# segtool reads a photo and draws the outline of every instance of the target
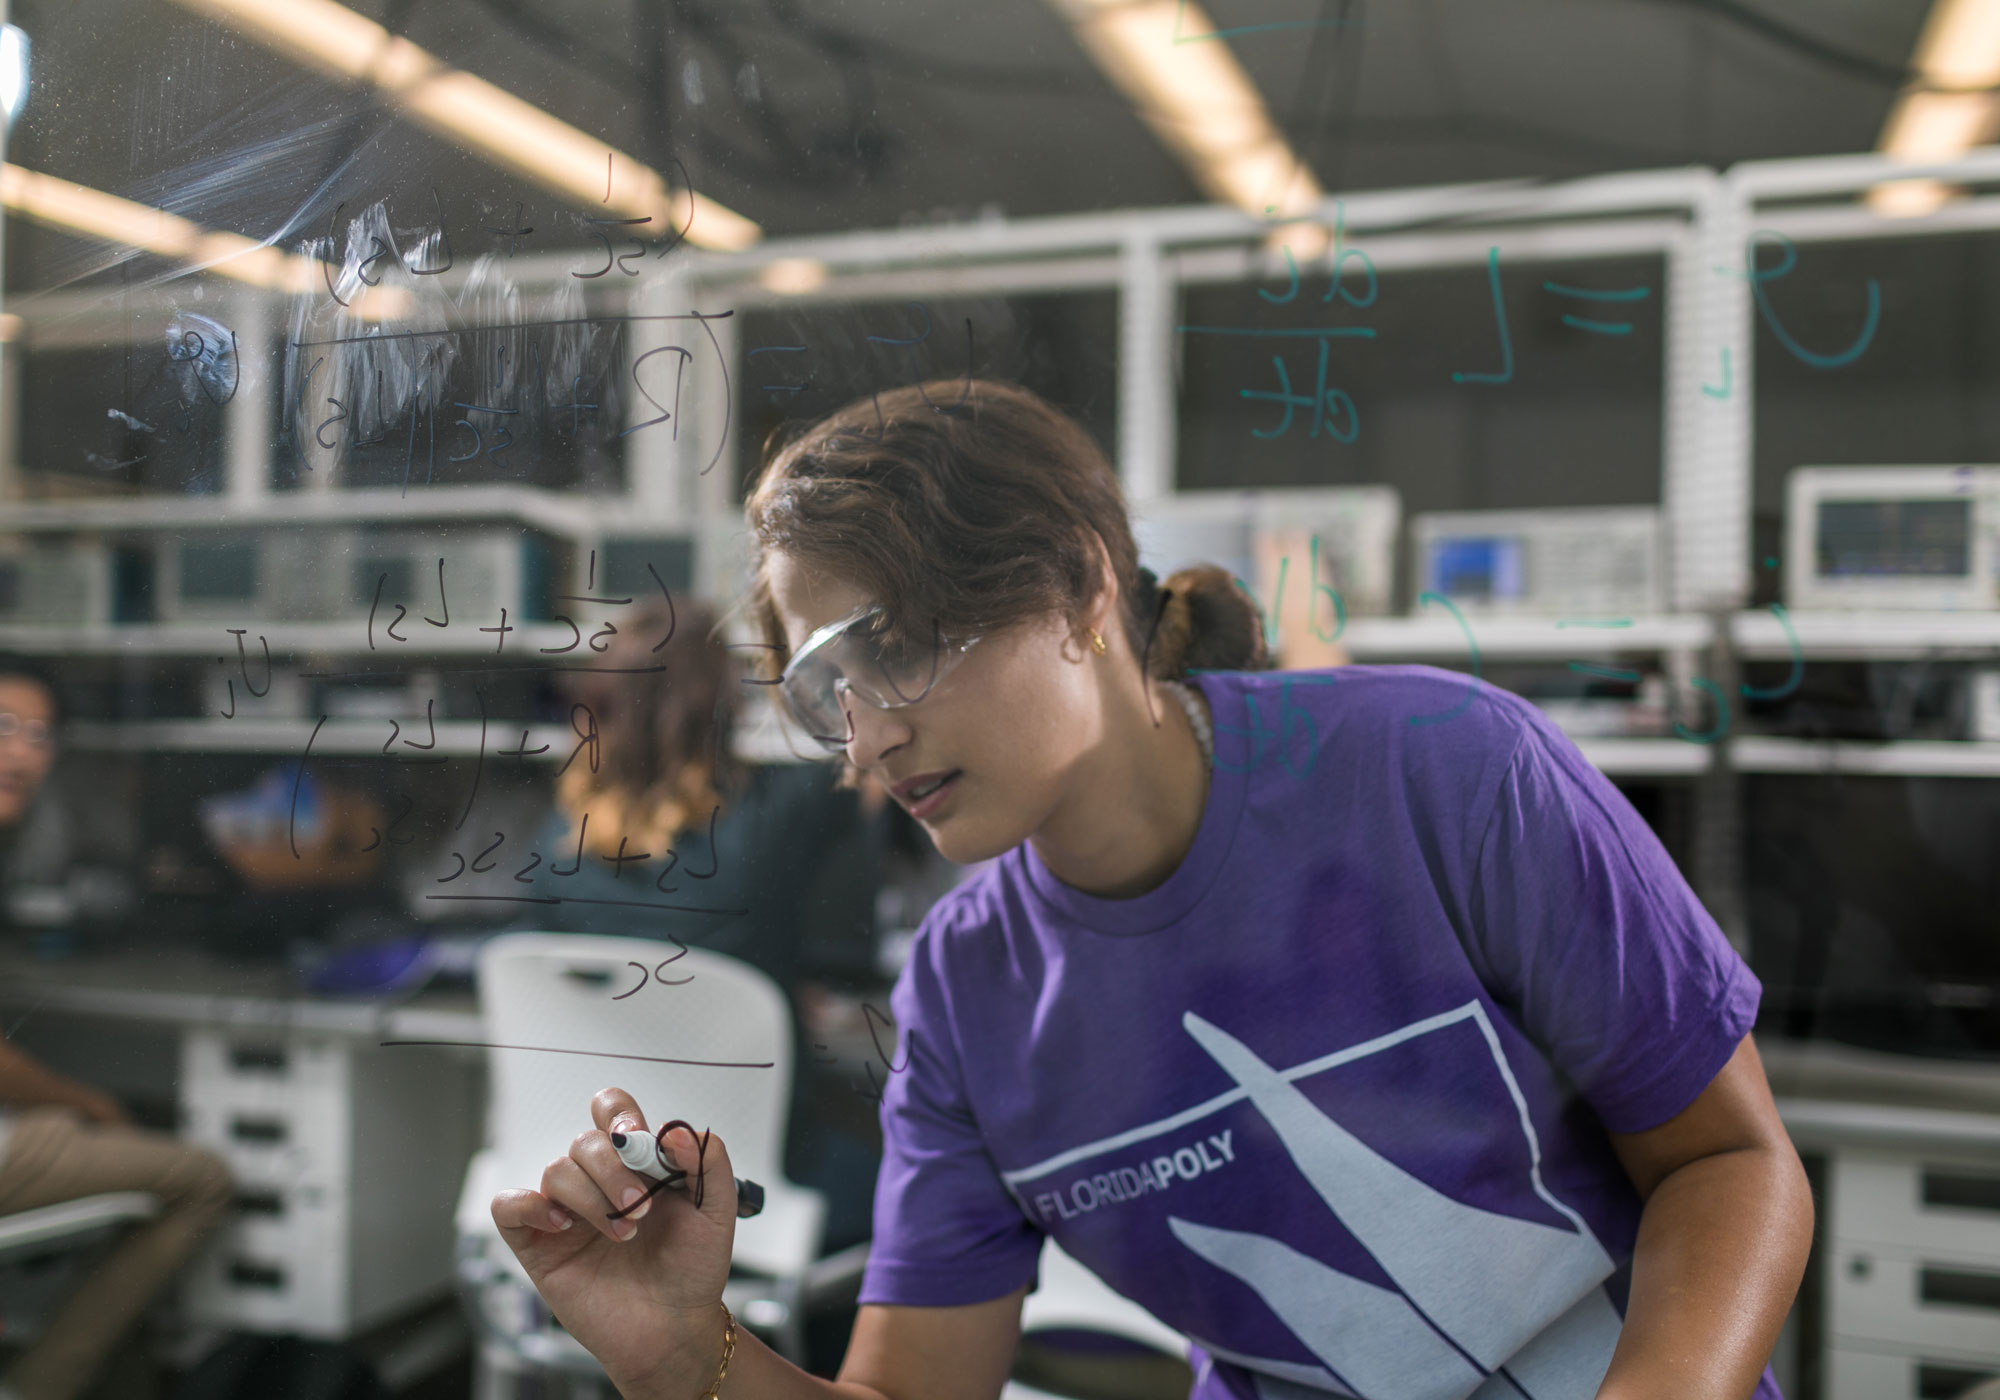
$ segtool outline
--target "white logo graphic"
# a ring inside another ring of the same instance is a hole
[[[1541,1181],[1539,1144],[1524,1099],[1481,1005],[1474,1003],[1290,1070],[1275,1070],[1239,1040],[1190,1011],[1182,1026],[1236,1083],[1237,1089],[1171,1118],[1006,1175],[1010,1188],[1084,1159],[1175,1130],[1244,1099],[1263,1117],[1312,1189],[1396,1285],[1394,1291],[1347,1275],[1268,1235],[1211,1227],[1173,1215],[1168,1223],[1175,1238],[1198,1256],[1248,1285],[1322,1365],[1312,1366],[1245,1355],[1193,1338],[1214,1357],[1252,1370],[1261,1400],[1306,1400],[1331,1394],[1391,1400],[1591,1400],[1608,1366],[1622,1323],[1601,1286],[1615,1265],[1578,1213],[1555,1198]],[[1375,1152],[1322,1111],[1295,1084],[1301,1078],[1467,1020],[1478,1028],[1514,1106],[1530,1157],[1529,1183],[1537,1196],[1576,1228],[1567,1230],[1469,1206],[1438,1191]]]

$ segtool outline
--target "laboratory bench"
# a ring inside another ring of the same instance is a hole
[[[1798,1372],[1816,1374],[1818,1400],[1905,1400],[1954,1395],[2000,1372],[2000,1062],[1917,1058],[1819,1041],[1773,1039],[1759,1045],[1781,1116],[1815,1179],[1818,1211],[1815,1256],[1794,1319]]]

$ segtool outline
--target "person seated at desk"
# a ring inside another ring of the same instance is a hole
[[[0,1374],[0,1400],[66,1400],[83,1392],[122,1337],[216,1221],[231,1198],[232,1185],[225,1165],[209,1152],[133,1126],[120,1105],[104,1092],[55,1072],[0,1039],[0,1216],[107,1192],[143,1191],[160,1199],[160,1215],[130,1233],[51,1318],[41,1337]],[[54,761],[57,714],[56,690],[46,676],[26,663],[0,657],[0,871],[10,871],[15,845]]]
[[[660,604],[626,622],[591,670],[564,673],[573,729],[598,736],[564,768],[556,784],[555,807],[535,846],[548,857],[530,873],[533,895],[563,900],[533,916],[543,928],[677,941],[742,959],[766,972],[792,993],[814,952],[808,945],[865,932],[872,899],[859,805],[822,764],[745,765],[731,751],[741,692],[739,669],[715,633],[716,614],[700,601],[682,601],[674,614]]]

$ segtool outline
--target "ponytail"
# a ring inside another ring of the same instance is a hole
[[[1153,679],[1182,680],[1193,670],[1264,670],[1271,666],[1258,607],[1227,571],[1214,565],[1196,565],[1178,570],[1163,583],[1147,568],[1138,570],[1138,587],[1133,590],[1135,604],[1147,614],[1140,630],[1147,639],[1142,651],[1145,673]]]

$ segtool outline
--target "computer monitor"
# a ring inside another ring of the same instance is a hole
[[[247,529],[162,532],[154,541],[150,592],[155,620],[166,622],[215,622],[227,624],[263,621],[321,621],[336,616],[340,609],[338,562],[341,550],[330,533]]]
[[[1523,566],[1524,544],[1520,537],[1503,535],[1450,537],[1437,541],[1430,554],[1427,589],[1456,599],[1488,603],[1515,603],[1526,596],[1526,578]]]
[[[1666,606],[1660,515],[1652,506],[1427,513],[1413,519],[1414,594],[1439,593],[1469,613],[1527,616],[1641,614],[1659,612]]]
[[[0,546],[0,625],[45,628],[103,626],[112,620],[115,573],[114,551],[101,539],[23,542]]]
[[[1804,467],[1793,470],[1788,483],[1786,589],[1789,605],[1804,609],[1990,609],[2000,605],[1995,586],[1996,535],[2000,535],[2000,468],[1968,466],[1914,466],[1906,467]]]

